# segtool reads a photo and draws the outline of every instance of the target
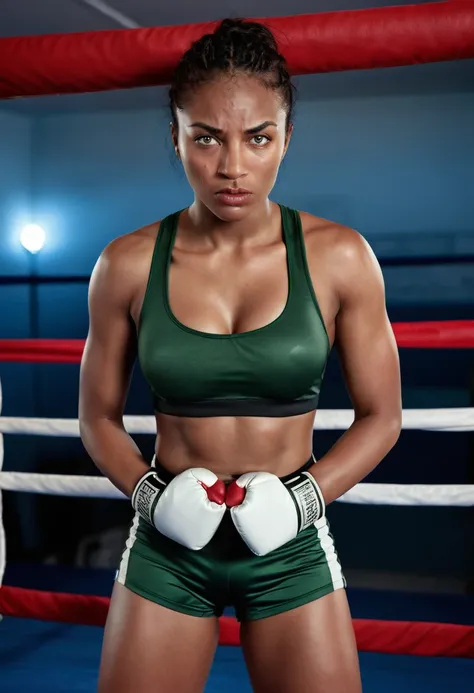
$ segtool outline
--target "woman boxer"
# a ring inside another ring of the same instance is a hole
[[[217,619],[226,605],[233,605],[242,624],[241,641],[252,684],[256,693],[357,693],[361,687],[356,646],[345,590],[345,582],[325,517],[325,507],[365,477],[393,447],[400,433],[401,405],[398,352],[386,311],[382,275],[370,248],[358,233],[335,223],[272,202],[268,199],[292,135],[293,90],[285,63],[269,30],[257,23],[225,19],[214,33],[201,38],[187,51],[176,70],[170,91],[172,141],[195,197],[190,207],[113,241],[100,256],[90,281],[90,327],[81,367],[80,418],[82,441],[98,468],[129,497],[136,512],[115,581],[105,633],[99,679],[99,692],[199,693],[205,686],[218,638]],[[312,423],[331,346],[337,347],[356,416],[352,425],[318,462],[312,458]],[[159,438],[151,467],[124,429],[122,417],[130,375],[136,357],[153,394]]]

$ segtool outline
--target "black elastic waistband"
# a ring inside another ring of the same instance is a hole
[[[252,416],[271,417],[286,417],[300,415],[316,410],[318,406],[318,396],[312,396],[305,399],[293,401],[286,401],[263,399],[224,399],[193,402],[172,402],[154,397],[154,408],[157,413],[186,417]]]
[[[169,483],[176,475],[171,472],[164,467],[155,457],[151,465],[156,469],[159,476],[165,483]],[[311,456],[308,461],[304,463],[301,467],[291,473],[279,478],[282,482],[286,482],[289,479],[296,474],[306,471],[313,465],[315,461],[313,457]]]

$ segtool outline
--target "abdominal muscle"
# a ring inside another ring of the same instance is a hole
[[[159,432],[155,448],[156,457],[160,464],[174,475],[193,467],[205,467],[225,481],[247,472],[266,471],[281,476],[289,474],[301,467],[312,455],[312,434],[315,411],[303,415],[281,418],[247,417],[220,417],[198,418],[179,417],[161,414],[156,415],[157,427]]]

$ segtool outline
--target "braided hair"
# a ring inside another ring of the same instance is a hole
[[[268,88],[280,91],[281,97],[287,113],[286,124],[287,132],[292,121],[294,106],[294,90],[284,57],[279,52],[275,38],[271,31],[261,23],[235,19],[224,19],[213,33],[204,35],[192,45],[182,57],[174,73],[169,92],[169,98],[172,121],[177,128],[177,111],[182,108],[187,92],[201,84],[211,81],[220,74],[230,75],[240,72],[250,75],[258,76]]]

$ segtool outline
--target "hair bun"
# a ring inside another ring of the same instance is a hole
[[[278,52],[278,47],[275,38],[270,29],[263,24],[242,19],[225,18],[219,25],[213,34],[227,42],[232,42],[232,39],[243,40],[259,43],[263,51],[273,51]]]

